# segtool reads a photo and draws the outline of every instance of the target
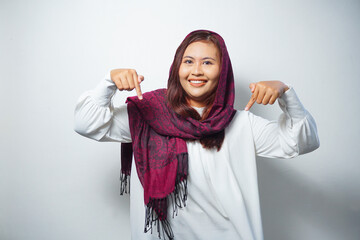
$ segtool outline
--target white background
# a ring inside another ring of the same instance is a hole
[[[120,146],[116,143],[99,143],[80,136],[73,131],[73,113],[76,102],[81,93],[96,86],[108,70],[116,67],[133,68],[146,77],[141,89],[147,91],[166,86],[168,72],[177,46],[191,30],[208,29],[218,32],[226,41],[234,69],[236,85],[236,108],[243,109],[250,96],[248,83],[264,80],[281,80],[293,86],[305,106],[312,114],[317,122],[321,145],[315,152],[291,160],[271,159],[258,159],[259,185],[265,240],[339,240],[360,239],[360,166],[359,160],[360,76],[360,2],[356,0],[335,0],[210,1],[181,0],[163,1],[124,1],[118,0],[84,1],[22,1],[0,0],[0,7],[0,134],[0,240],[27,240],[130,239],[129,212],[129,197],[119,195]],[[276,103],[272,106],[253,106],[252,112],[270,119],[277,119],[280,111]],[[117,94],[115,104],[123,104],[126,94]]]

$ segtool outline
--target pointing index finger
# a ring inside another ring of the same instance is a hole
[[[257,87],[256,89],[256,84],[254,88],[254,85],[252,89],[251,89],[253,93],[250,99],[245,108],[245,111],[248,111],[253,105],[255,103],[258,96],[259,91]]]
[[[133,79],[134,81],[135,87],[137,94],[137,95],[139,99],[140,100],[144,99],[143,98],[141,90],[139,81],[138,80],[138,76],[136,73],[133,75]]]
[[[247,104],[245,108],[245,111],[248,111],[253,105],[255,103],[256,99],[252,96]]]

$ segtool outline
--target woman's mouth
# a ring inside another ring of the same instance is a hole
[[[190,85],[196,87],[200,87],[206,84],[207,80],[191,79],[187,80],[189,81]]]

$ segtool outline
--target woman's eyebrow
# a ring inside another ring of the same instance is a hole
[[[214,58],[210,57],[205,57],[201,59],[204,60],[210,59],[214,61],[216,61]],[[194,57],[190,56],[185,56],[182,58],[186,58],[195,59]]]

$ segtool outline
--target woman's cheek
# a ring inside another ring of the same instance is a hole
[[[189,71],[185,68],[187,67],[181,66],[180,66],[179,70],[179,74],[180,78],[187,78],[188,72]]]

